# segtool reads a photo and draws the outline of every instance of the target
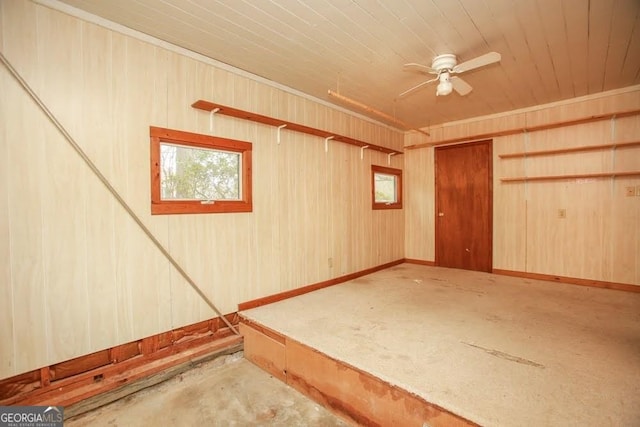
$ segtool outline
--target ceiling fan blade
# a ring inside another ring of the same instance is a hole
[[[408,63],[403,65],[403,70],[405,71],[416,72],[423,74],[437,74],[438,72],[430,67],[421,64],[415,63]]]
[[[458,94],[462,96],[466,95],[472,91],[474,89],[467,82],[460,78],[456,76],[452,76],[450,79],[453,88]]]
[[[405,91],[398,95],[398,98],[401,98],[419,89],[428,84],[437,80],[439,80],[437,79],[438,78],[425,81]]]
[[[460,73],[491,64],[497,62],[501,61],[501,55],[496,52],[490,52],[470,60],[462,63],[455,66],[452,71],[455,73]]]

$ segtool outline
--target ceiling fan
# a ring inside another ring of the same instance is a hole
[[[415,63],[409,63],[404,65],[403,70],[408,71],[436,75],[436,77],[421,83],[401,93],[398,98],[403,97],[421,88],[429,83],[439,81],[436,91],[436,96],[445,96],[449,94],[454,90],[462,96],[466,95],[472,91],[472,87],[463,80],[455,75],[497,62],[501,61],[501,55],[496,52],[490,52],[459,64],[458,65],[456,55],[452,54],[444,54],[436,56],[433,60],[431,67]]]

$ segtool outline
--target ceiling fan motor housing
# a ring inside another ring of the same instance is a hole
[[[453,54],[442,54],[444,55],[439,55],[434,58],[432,64],[431,68],[439,72],[446,70],[452,70],[457,64],[457,57]]]

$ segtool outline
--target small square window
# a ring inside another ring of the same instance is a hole
[[[251,192],[251,143],[161,128],[151,127],[150,131],[151,141],[151,172],[152,214],[243,212],[252,211]]]
[[[373,165],[371,166],[372,174],[372,209],[402,209],[402,171],[399,169],[390,168]]]

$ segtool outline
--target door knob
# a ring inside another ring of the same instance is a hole
[[[444,213],[443,212],[439,212],[438,215],[439,217],[443,217],[444,215]]]

